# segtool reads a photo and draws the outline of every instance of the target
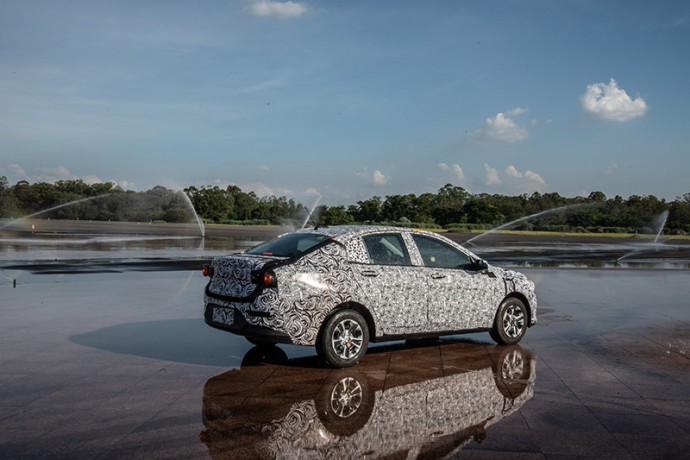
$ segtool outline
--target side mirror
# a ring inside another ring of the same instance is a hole
[[[486,261],[482,259],[477,259],[474,263],[474,265],[477,271],[484,270],[488,269],[488,265]]]

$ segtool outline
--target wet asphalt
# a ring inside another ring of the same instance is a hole
[[[202,322],[202,292],[205,281],[197,270],[130,270],[120,267],[109,272],[41,274],[21,272],[15,289],[8,278],[0,281],[0,458],[153,458],[337,457],[570,458],[688,458],[690,447],[690,322],[687,318],[689,277],[687,270],[651,270],[530,268],[523,271],[536,282],[540,305],[538,325],[530,329],[519,347],[508,350],[494,345],[487,334],[474,334],[427,342],[376,344],[352,373],[322,368],[311,347],[281,346],[272,350],[258,350],[243,339],[208,327]]]

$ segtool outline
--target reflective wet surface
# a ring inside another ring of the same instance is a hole
[[[202,258],[169,243],[156,249],[134,248],[131,257],[117,248],[56,261],[0,250],[0,458],[122,458],[223,458],[316,456],[413,458],[417,457],[526,458],[683,458],[690,449],[690,321],[688,317],[688,270],[647,263],[641,266],[573,267],[566,265],[521,268],[536,284],[540,303],[539,323],[528,331],[519,348],[496,347],[487,334],[455,336],[432,342],[375,344],[358,366],[341,372],[321,367],[311,347],[282,346],[262,351],[241,338],[215,330],[202,323],[201,294],[205,282],[196,266]],[[62,258],[64,247],[56,247],[52,258]],[[148,251],[155,251],[158,262],[151,263]]]
[[[332,370],[322,368],[314,357],[287,360],[281,349],[252,349],[247,353],[240,369],[234,369],[209,379],[204,387],[203,420],[206,430],[200,434],[212,457],[225,457],[230,453],[243,457],[314,457],[351,458],[391,456],[406,458],[419,455],[438,457],[455,451],[471,441],[482,442],[487,438],[487,429],[517,411],[532,397],[535,374],[534,355],[518,346],[501,347],[450,340],[434,344],[407,344],[375,348],[354,368]]]

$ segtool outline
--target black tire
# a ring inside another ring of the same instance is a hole
[[[528,323],[528,313],[526,307],[520,299],[513,297],[509,297],[502,302],[498,309],[490,335],[497,343],[505,345],[510,345],[518,343],[522,338],[526,331]]]
[[[338,368],[350,367],[356,364],[365,354],[368,346],[369,338],[368,326],[362,315],[353,310],[340,310],[331,316],[323,325],[317,341],[316,348],[319,355],[327,365]]]

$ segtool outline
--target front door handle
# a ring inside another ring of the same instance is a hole
[[[441,273],[434,273],[431,275],[432,279],[441,279],[446,277],[446,275]]]
[[[371,270],[365,270],[360,273],[364,276],[373,277],[377,277],[378,275],[379,274],[375,271]]]

